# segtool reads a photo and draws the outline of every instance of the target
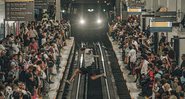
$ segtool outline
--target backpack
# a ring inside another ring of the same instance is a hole
[[[23,99],[31,99],[31,93],[27,92],[26,94],[23,94]]]
[[[41,92],[44,93],[48,93],[50,90],[50,86],[49,82],[45,79],[41,79],[42,85]]]

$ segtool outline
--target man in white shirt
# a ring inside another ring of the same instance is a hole
[[[85,65],[84,67],[78,68],[76,69],[70,79],[66,81],[68,84],[71,84],[74,79],[78,74],[83,74],[81,75],[88,74],[89,74],[91,79],[94,80],[98,79],[98,78],[102,77],[106,78],[104,73],[98,74],[95,72],[97,70],[92,69],[92,67],[94,64],[93,65],[94,61],[94,57],[99,57],[96,55],[94,55],[92,49],[86,48],[82,47],[84,48],[81,48],[79,53],[82,54],[84,53]]]
[[[136,51],[133,46],[130,46],[129,48],[130,50],[128,54],[129,60],[130,60],[129,63],[129,67],[130,71],[129,75],[131,75],[134,67],[135,66],[136,58]]]
[[[141,74],[147,75],[148,71],[148,65],[149,63],[146,57],[143,57],[141,61],[142,65],[141,70]]]
[[[137,42],[135,37],[132,41],[132,44],[135,46],[136,50],[137,52],[138,50],[138,46],[139,48],[138,42]]]

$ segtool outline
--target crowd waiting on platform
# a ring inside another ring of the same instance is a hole
[[[125,64],[127,64],[126,67],[130,72],[128,75],[132,75],[136,78],[134,82],[136,82],[139,88],[143,89],[139,95],[144,97],[148,97],[150,99],[184,99],[185,85],[185,55],[184,53],[181,57],[182,59],[182,63],[178,64],[177,63],[175,59],[176,59],[175,53],[173,49],[168,41],[166,36],[165,33],[160,33],[161,37],[158,42],[157,50],[155,50],[156,45],[154,44],[157,42],[153,42],[155,38],[154,39],[154,34],[150,32],[148,28],[143,30],[141,28],[139,15],[130,15],[127,20],[120,20],[116,19],[111,22],[110,25],[109,35],[112,37],[113,41],[117,41],[119,45],[119,48],[122,49],[122,56]]]
[[[48,93],[50,89],[50,84],[55,83],[51,81],[57,73],[55,69],[54,71],[54,66],[57,70],[62,67],[60,67],[60,61],[61,57],[62,47],[66,45],[66,41],[69,37],[69,22],[65,20],[50,20],[45,16],[42,21],[38,22],[30,22],[26,24],[22,23],[20,26],[20,30],[18,34],[8,34],[4,39],[0,41],[0,99],[35,99],[41,97],[44,99],[49,99]]]

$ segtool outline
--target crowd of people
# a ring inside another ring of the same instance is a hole
[[[185,55],[184,53],[181,57],[183,61],[179,64],[178,65],[175,59],[176,59],[175,53],[173,49],[168,41],[166,36],[165,33],[158,33],[161,35],[159,40],[157,44],[157,51],[155,50],[156,44],[156,42],[152,42],[156,39],[153,33],[150,33],[149,29],[142,30],[141,28],[140,21],[140,16],[138,15],[130,15],[127,20],[118,20],[116,19],[111,22],[110,25],[109,35],[112,37],[113,41],[117,41],[119,45],[119,48],[122,49],[122,57],[126,66],[127,70],[128,68],[129,73],[128,75],[132,76],[132,75],[136,78],[134,82],[136,82],[137,86],[141,89],[141,94],[140,92],[139,96],[147,97],[150,99],[184,99],[185,95],[184,96],[185,88]]]
[[[54,83],[52,79],[57,75],[58,71],[57,71],[60,67],[60,61],[62,56],[61,54],[63,46],[66,46],[66,41],[69,37],[69,29],[70,25],[68,21],[64,20],[58,21],[60,20],[50,20],[45,15],[41,21],[37,22],[21,23],[20,30],[18,34],[8,34],[4,39],[0,41],[0,99],[35,99],[41,97],[44,99],[49,99],[48,93],[50,89],[50,84]],[[53,70],[56,68],[57,70]]]

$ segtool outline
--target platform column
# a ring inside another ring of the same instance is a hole
[[[55,19],[58,20],[60,20],[62,16],[61,15],[61,0],[56,0],[56,14],[54,15],[56,15]]]

